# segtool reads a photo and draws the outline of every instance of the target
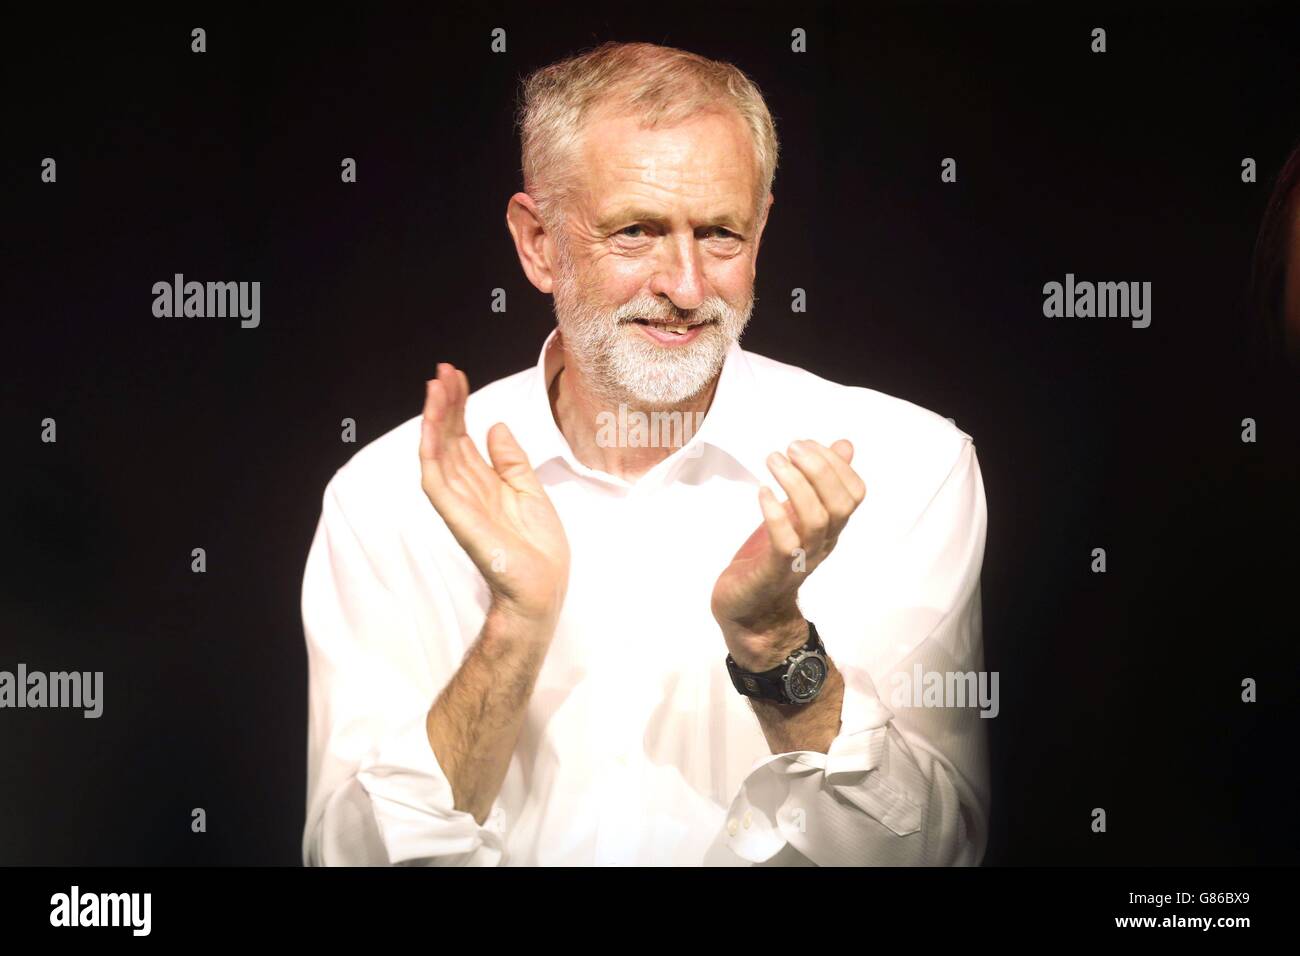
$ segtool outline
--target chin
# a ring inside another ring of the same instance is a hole
[[[671,368],[662,370],[661,374],[652,378],[641,376],[631,376],[624,378],[623,387],[639,405],[647,408],[676,406],[695,398],[710,385],[717,373],[710,363],[709,367],[700,367],[694,363],[689,371],[678,370],[680,374],[674,374]]]

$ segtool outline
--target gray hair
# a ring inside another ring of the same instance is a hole
[[[610,42],[534,71],[522,83],[516,121],[521,134],[524,189],[537,202],[544,224],[554,231],[574,190],[575,156],[585,122],[596,107],[610,107],[617,115],[639,116],[643,128],[670,127],[703,112],[730,108],[740,115],[750,133],[760,178],[754,206],[760,214],[776,173],[779,146],[774,123],[759,89],[738,67],[678,49],[647,43]]]

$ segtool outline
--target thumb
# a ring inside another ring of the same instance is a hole
[[[512,488],[521,493],[537,495],[545,495],[542,487],[529,463],[525,453],[507,426],[501,421],[492,426],[487,435],[487,446],[492,465],[500,477]]]
[[[830,447],[847,463],[851,463],[853,457],[854,451],[853,445],[846,439],[839,439]]]

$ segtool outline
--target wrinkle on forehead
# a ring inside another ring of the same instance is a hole
[[[592,121],[582,142],[579,191],[597,215],[607,211],[606,206],[620,206],[638,198],[666,203],[676,200],[718,199],[725,203],[742,203],[747,212],[756,187],[757,165],[745,126],[739,116],[710,110],[674,126],[649,129],[640,127],[635,117],[607,116]]]

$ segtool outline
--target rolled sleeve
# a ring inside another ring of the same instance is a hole
[[[451,786],[437,760],[427,736],[424,712],[400,727],[363,761],[356,777],[372,802],[374,815],[390,863],[407,865],[425,861],[439,865],[498,866],[504,854],[502,815],[495,804],[482,826],[470,812],[455,809]]]
[[[326,488],[321,515],[304,573],[302,610],[309,665],[308,791],[302,855],[307,865],[499,865],[504,855],[502,815],[496,806],[482,826],[471,813],[455,809],[451,786],[434,753],[426,732],[426,713],[453,672],[460,652],[447,642],[423,640],[406,602],[397,600],[357,528],[375,536],[387,533],[381,522],[350,518],[345,483],[339,472]],[[401,553],[375,546],[372,553]]]

